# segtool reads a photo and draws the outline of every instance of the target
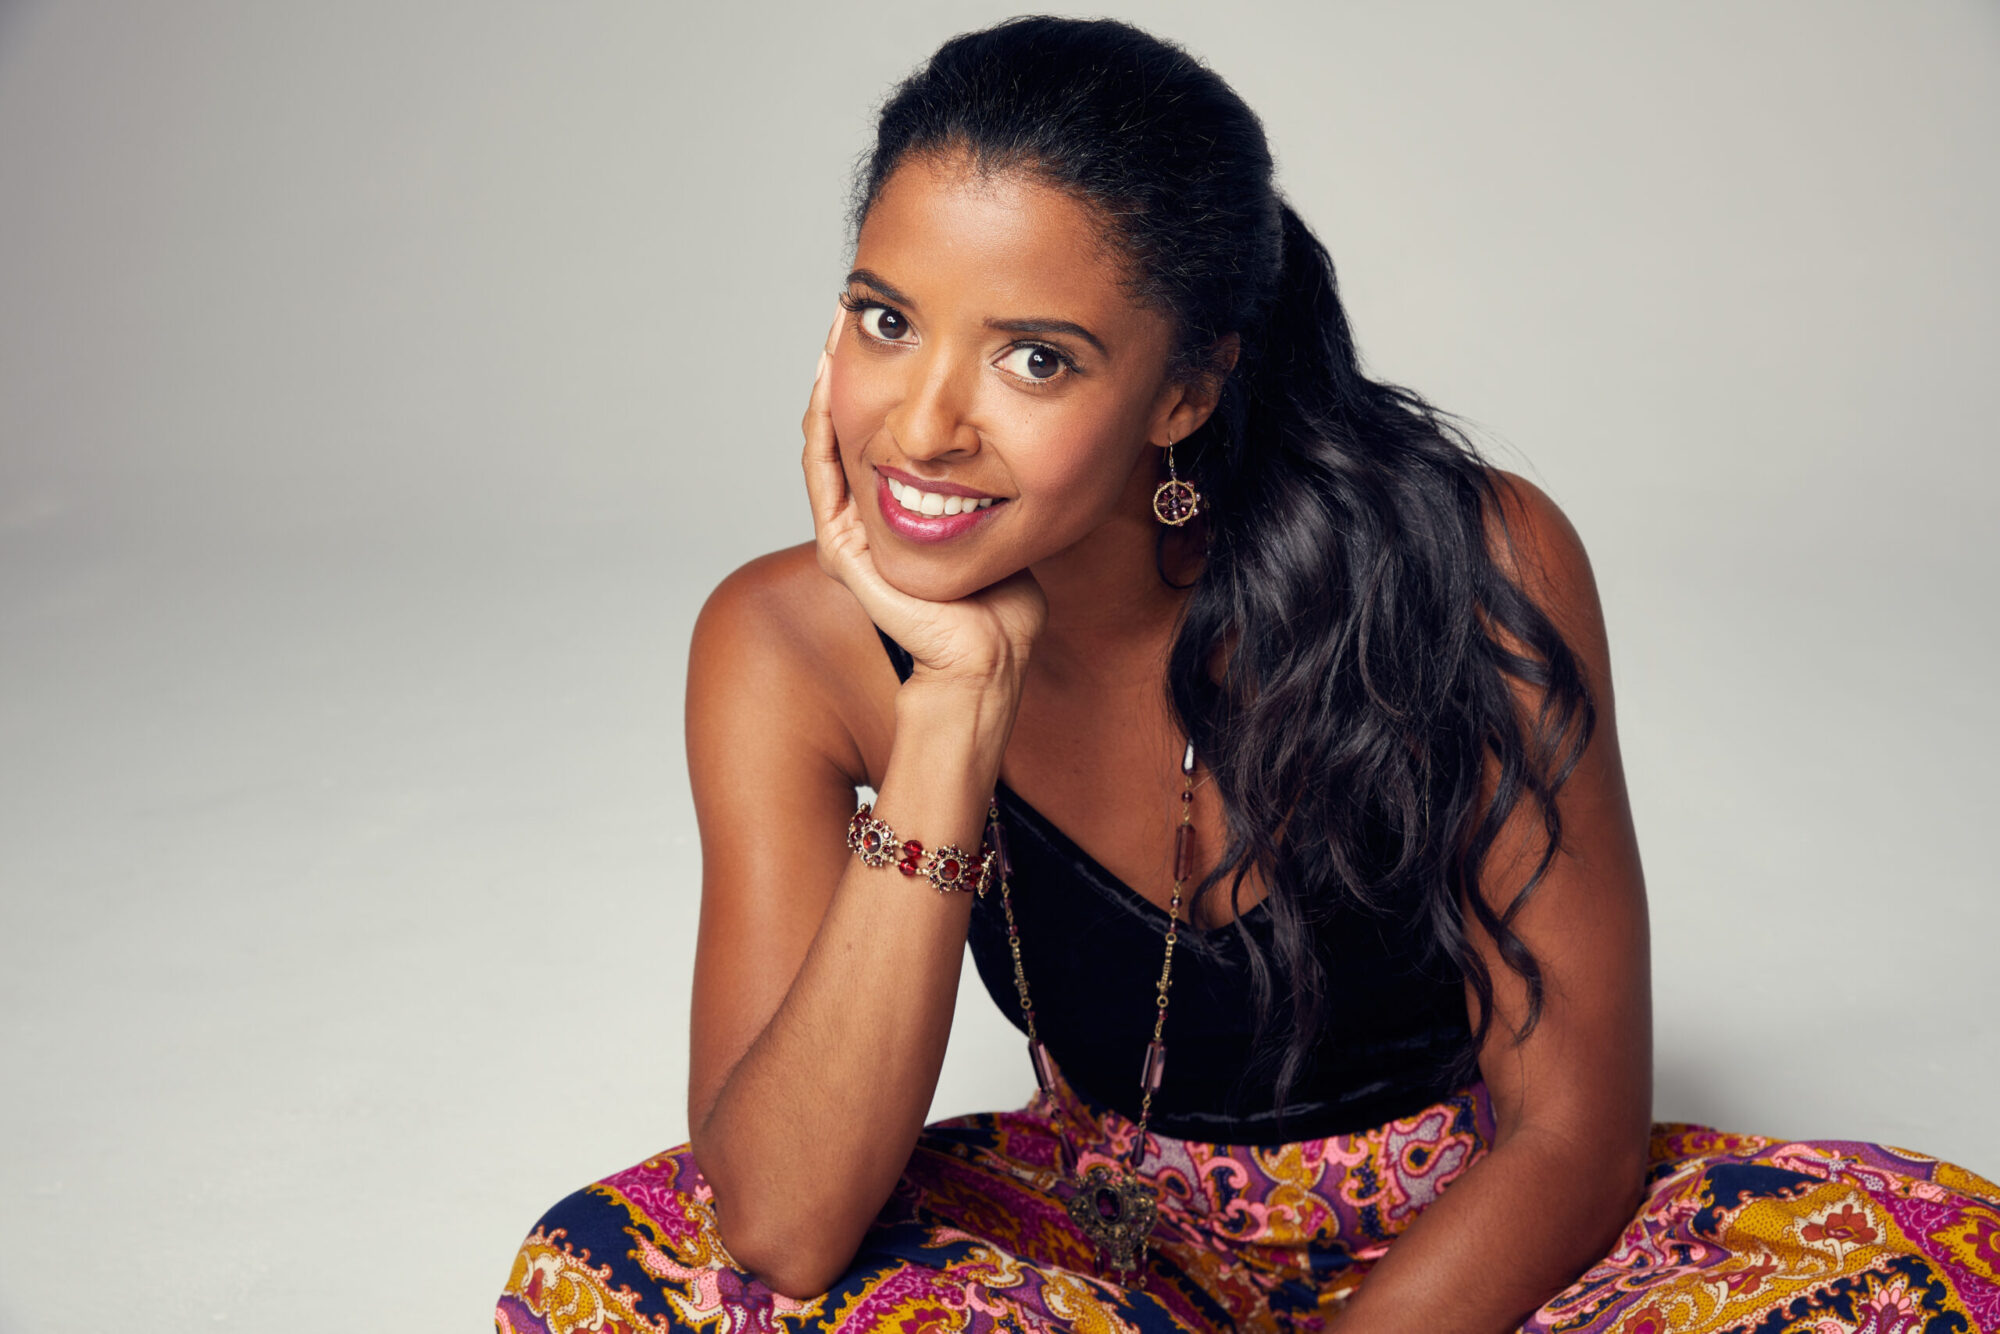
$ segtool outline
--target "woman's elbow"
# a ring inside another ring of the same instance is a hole
[[[1589,1173],[1599,1188],[1591,1193],[1597,1201],[1594,1217],[1598,1236],[1594,1239],[1608,1249],[1636,1216],[1644,1201],[1650,1161],[1650,1124],[1646,1131],[1636,1137],[1626,1135],[1597,1146],[1589,1156]]]
[[[773,1292],[796,1301],[806,1301],[826,1294],[852,1261],[855,1247],[842,1256],[833,1255],[819,1236],[803,1235],[795,1221],[778,1227],[762,1226],[754,1215],[745,1217],[746,1211],[731,1209],[718,1200],[715,1207],[718,1235],[727,1254],[738,1268]]]
[[[734,1266],[777,1294],[796,1300],[808,1300],[825,1294],[851,1263],[859,1247],[859,1235],[846,1245],[831,1235],[842,1230],[825,1226],[826,1220],[809,1218],[794,1194],[757,1189],[755,1183],[735,1181],[726,1169],[711,1174],[705,1166],[702,1173],[711,1191],[711,1209],[721,1245]],[[701,1145],[692,1146],[697,1165],[701,1163]]]
[[[1586,1129],[1547,1127],[1526,1128],[1512,1137],[1538,1160],[1534,1172],[1548,1180],[1564,1182],[1563,1193],[1569,1202],[1568,1229],[1581,1253],[1597,1255],[1609,1250],[1638,1213],[1643,1203],[1650,1160],[1650,1122],[1643,1133],[1616,1130],[1599,1124]]]
[[[1645,1128],[1628,1147],[1622,1161],[1626,1193],[1623,1199],[1624,1208],[1623,1221],[1629,1222],[1642,1206],[1645,1200],[1652,1163],[1651,1155],[1652,1143],[1651,1125],[1649,1121]]]

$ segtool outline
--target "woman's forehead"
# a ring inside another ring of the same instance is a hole
[[[907,160],[885,181],[861,226],[854,265],[886,280],[911,301],[915,314],[933,319],[1045,317],[1066,319],[1125,341],[1158,331],[1159,315],[1133,300],[1124,255],[1106,240],[1102,219],[1087,204],[1025,169],[978,170],[962,157],[926,156]]]

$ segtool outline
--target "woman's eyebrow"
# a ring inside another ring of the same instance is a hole
[[[1021,334],[1070,335],[1087,343],[1108,360],[1110,354],[1101,340],[1083,326],[1072,321],[1049,318],[1007,320],[989,319],[984,322],[985,327],[997,331]],[[856,269],[847,274],[847,283],[861,284],[874,289],[891,302],[916,310],[918,304],[872,270]]]
[[[1051,319],[996,320],[990,319],[984,322],[986,327],[997,331],[1024,334],[1067,334],[1078,338],[1088,343],[1102,356],[1109,360],[1109,354],[1103,343],[1087,329],[1071,321]]]
[[[890,301],[913,310],[917,310],[917,303],[874,272],[867,269],[857,269],[848,273],[846,281],[850,284],[858,283],[873,288]]]

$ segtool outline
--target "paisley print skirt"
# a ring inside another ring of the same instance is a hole
[[[1483,1085],[1373,1130],[1277,1147],[1228,1146],[1150,1136],[1140,1174],[1158,1190],[1159,1210],[1144,1278],[1127,1286],[1102,1269],[1066,1212],[1068,1154],[1083,1168],[1124,1158],[1136,1127],[1059,1083],[1020,1111],[963,1116],[931,1124],[850,1268],[826,1295],[799,1302],[774,1293],[735,1266],[719,1240],[709,1189],[685,1145],[573,1193],[543,1217],[520,1248],[495,1315],[499,1334],[599,1334],[988,1331],[1318,1331],[1334,1325],[1347,1298],[1403,1229],[1488,1149],[1495,1126]],[[1653,1334],[1731,1330],[1771,1334],[1964,1334],[2000,1330],[2000,1187],[1946,1162],[1869,1143],[1781,1141],[1664,1122],[1654,1126],[1646,1200],[1610,1254],[1529,1318],[1524,1331]],[[1067,1113],[1067,1150],[1051,1110]]]

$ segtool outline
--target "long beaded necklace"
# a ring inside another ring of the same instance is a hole
[[[1163,1040],[1183,891],[1194,865],[1195,837],[1192,821],[1194,749],[1190,739],[1182,757],[1183,788],[1180,794],[1180,819],[1174,839],[1174,877],[1162,968],[1155,990],[1156,1017],[1142,1065],[1140,1115],[1122,1172],[1100,1163],[1080,1175],[1068,1168],[1075,1193],[1065,1206],[1074,1224],[1097,1248],[1104,1263],[1122,1276],[1143,1267],[1148,1239],[1157,1218],[1157,1192],[1137,1174],[1144,1155],[1152,1100],[1164,1077],[1166,1050]],[[1067,1120],[1056,1092],[1053,1061],[1038,1035],[1010,895],[1011,866],[996,803],[990,801],[985,842],[995,853],[1015,984],[1029,1039],[1029,1051],[1038,1084],[1047,1099],[1062,1144],[1071,1143]]]

